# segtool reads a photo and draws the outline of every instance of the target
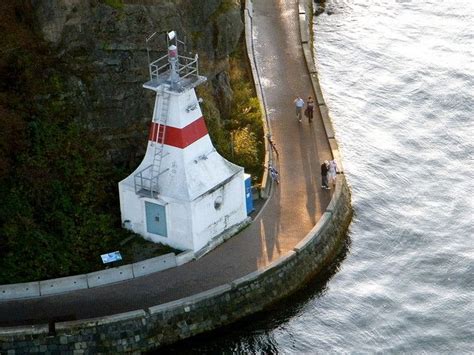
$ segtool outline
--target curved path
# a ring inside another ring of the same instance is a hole
[[[281,179],[280,185],[274,186],[272,195],[261,212],[249,227],[200,259],[175,268],[117,284],[31,299],[0,302],[0,326],[22,325],[55,321],[91,318],[150,307],[195,294],[234,280],[265,266],[294,248],[297,243],[302,240],[315,224],[330,201],[330,192],[321,189],[319,168],[322,161],[331,158],[331,153],[319,112],[315,112],[315,119],[311,125],[306,120],[299,124],[295,117],[293,101],[295,95],[315,97],[300,44],[297,1],[255,1],[253,19],[255,56],[266,102],[266,107],[274,139],[279,149],[279,168]]]

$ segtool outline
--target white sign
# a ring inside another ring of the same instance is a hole
[[[118,261],[122,260],[122,257],[119,251],[109,253],[101,255],[102,261],[104,264],[116,261]]]

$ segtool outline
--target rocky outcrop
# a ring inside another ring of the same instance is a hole
[[[119,160],[132,160],[144,147],[143,142],[153,108],[153,95],[142,88],[141,84],[148,79],[147,57],[145,40],[153,31],[161,32],[173,29],[177,30],[181,39],[185,38],[190,52],[199,53],[201,73],[207,76],[224,115],[228,113],[232,96],[227,74],[229,54],[235,49],[243,29],[239,0],[103,0],[31,0],[39,32],[52,48],[58,58],[68,69],[65,91],[74,97],[78,119],[84,120],[92,127],[108,135],[116,149],[111,151],[112,156]],[[154,50],[160,49],[155,45]]]

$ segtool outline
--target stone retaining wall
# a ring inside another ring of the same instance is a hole
[[[261,311],[304,286],[306,282],[331,262],[344,246],[346,233],[352,214],[349,189],[344,175],[338,175],[335,189],[330,203],[318,222],[305,238],[288,254],[264,268],[232,282],[193,296],[149,308],[102,318],[56,323],[50,327],[46,325],[8,328],[0,328],[0,353],[14,354],[33,353],[62,353],[79,354],[116,353],[120,352],[137,353],[148,350],[227,325],[251,314]],[[333,156],[339,155],[335,141],[331,145]],[[304,14],[304,6],[300,6],[300,15]],[[303,24],[308,31],[307,19]],[[326,131],[332,132],[332,128],[327,126]],[[334,136],[328,136],[329,140],[334,140]],[[319,85],[316,80],[312,85]]]

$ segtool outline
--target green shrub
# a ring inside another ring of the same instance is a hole
[[[241,41],[238,51],[233,56],[230,61],[230,80],[232,89],[234,93],[234,98],[229,126],[232,127],[233,132],[234,158],[237,163],[245,167],[246,171],[252,175],[253,182],[260,182],[263,172],[263,163],[265,151],[262,115],[258,99],[256,96],[245,53],[245,47]]]
[[[124,5],[122,0],[103,0],[104,2],[104,3],[113,8],[119,10],[123,9]]]

